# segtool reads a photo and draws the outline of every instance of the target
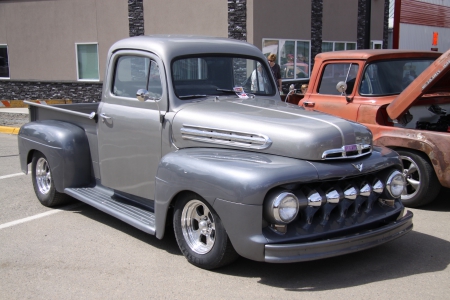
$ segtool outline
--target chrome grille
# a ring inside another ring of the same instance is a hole
[[[371,153],[372,151],[372,146],[369,144],[355,144],[351,145],[344,145],[344,146],[340,148],[327,150],[323,152],[322,157],[323,160],[339,159],[346,158],[355,158],[363,156]]]

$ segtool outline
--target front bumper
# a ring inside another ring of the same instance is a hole
[[[400,237],[412,230],[413,226],[412,220],[413,218],[413,213],[408,211],[402,218],[392,223],[376,229],[343,237],[308,243],[294,244],[271,244],[265,245],[265,261],[272,263],[286,263],[308,261],[314,260],[346,254],[374,247]]]

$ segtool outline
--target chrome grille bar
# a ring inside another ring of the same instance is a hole
[[[323,152],[322,157],[323,160],[339,159],[346,158],[355,158],[363,156],[371,153],[372,151],[372,146],[369,144],[355,144],[351,145],[344,145],[344,146],[340,148],[327,150]]]
[[[183,125],[181,132],[183,139],[198,141],[208,143],[218,144],[250,149],[266,149],[271,146],[272,142],[268,136],[260,134],[232,131],[221,129],[195,126],[193,125]]]

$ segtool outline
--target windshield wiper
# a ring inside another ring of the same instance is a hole
[[[182,99],[186,99],[199,98],[207,97],[207,95],[199,94],[195,94],[193,95],[189,95],[179,96],[178,98]]]
[[[216,89],[217,91],[229,93],[234,94],[235,94],[237,93],[233,90],[225,89],[221,89],[220,88]]]

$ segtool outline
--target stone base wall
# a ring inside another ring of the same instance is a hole
[[[29,100],[52,99],[58,99],[71,100],[75,103],[80,102],[97,102],[101,100],[102,87],[102,83],[66,82],[55,82],[11,81],[0,81],[0,100]]]
[[[143,0],[128,0],[128,8],[129,30],[129,37],[145,35],[144,34],[144,21],[143,4]]]
[[[323,0],[312,0],[311,13],[311,71],[314,66],[314,58],[318,53],[322,52],[322,39],[323,17]]]
[[[246,4],[246,0],[228,0],[228,37],[234,39],[245,41],[247,40],[246,22],[246,12],[247,8]]]

